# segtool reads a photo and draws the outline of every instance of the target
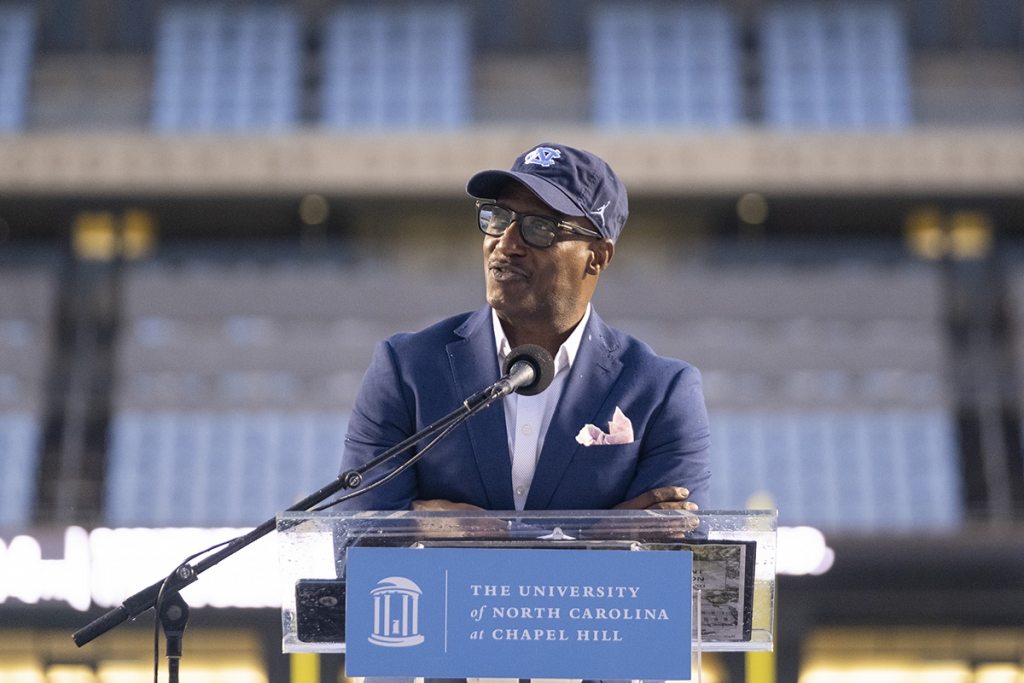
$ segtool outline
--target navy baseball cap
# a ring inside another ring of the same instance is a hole
[[[504,185],[511,180],[522,184],[552,209],[567,216],[588,218],[604,238],[615,241],[621,232],[628,216],[628,201],[625,187],[607,163],[590,152],[554,143],[542,143],[518,157],[509,171],[489,170],[476,173],[467,184],[468,194],[479,199],[496,199]]]

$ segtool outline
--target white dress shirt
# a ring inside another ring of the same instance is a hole
[[[583,318],[560,348],[554,358],[555,375],[551,385],[541,393],[531,396],[525,396],[513,393],[503,400],[512,466],[512,484],[516,510],[523,510],[536,469],[537,462],[544,443],[544,439],[553,414],[561,396],[572,365],[578,352],[584,330],[591,314],[591,307],[589,303]],[[492,320],[499,366],[503,367],[511,348],[496,312],[492,308]]]

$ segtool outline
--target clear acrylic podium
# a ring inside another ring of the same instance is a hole
[[[693,552],[693,631],[691,640],[693,651],[771,651],[774,639],[775,577],[777,512],[765,510],[690,512],[674,511],[609,511],[437,512],[283,512],[277,518],[281,581],[283,652],[344,652],[345,559],[347,550],[353,546],[428,547],[558,548],[578,550],[581,562],[600,557],[596,550],[643,551],[688,550]]]

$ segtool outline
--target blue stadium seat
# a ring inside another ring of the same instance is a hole
[[[113,526],[248,526],[261,522],[337,477],[347,420],[344,414],[307,411],[147,411],[123,410],[116,415],[111,428],[112,444],[108,459],[105,522]]]
[[[712,459],[715,469],[713,504],[716,509],[745,509],[753,495],[768,494],[780,512],[780,523],[791,525],[808,524],[830,531],[857,533],[953,530],[964,521],[963,508],[954,503],[962,497],[952,419],[942,410],[851,411],[733,411],[720,409],[712,413],[713,434]]]
[[[0,4],[0,134],[20,131],[24,127],[26,115],[35,37],[35,15],[31,5],[27,3]]]
[[[23,527],[28,525],[31,521],[37,486],[41,434],[37,418],[32,413],[0,413],[0,529]]]
[[[0,527],[16,527],[29,524],[32,520],[43,444],[41,418],[45,400],[46,375],[52,343],[52,321],[56,292],[56,272],[19,258],[18,252],[12,252],[13,259],[0,268]]]
[[[718,4],[688,3],[671,6],[632,3],[603,6],[597,9],[592,26],[590,55],[594,121],[608,127],[635,126],[674,126],[725,127],[740,124],[743,110],[740,70],[740,44],[736,26],[726,7]]]
[[[911,122],[908,49],[901,15],[893,2],[869,2],[824,4],[797,2],[769,6],[765,11],[760,28],[763,113],[766,125],[787,129],[802,128],[902,128]]]
[[[298,124],[301,112],[302,40],[299,16],[293,8],[275,5],[226,8],[223,4],[182,4],[169,6],[161,16],[156,37],[152,124],[157,131],[174,132],[286,130]]]
[[[1012,330],[1010,337],[1013,341],[1011,351],[1017,379],[1017,385],[1016,390],[1019,396],[1024,396],[1024,269],[1019,253],[1010,252],[1004,256],[1004,268],[1006,273],[1007,305],[1007,316]],[[1018,418],[1024,424],[1024,403],[1019,401]],[[1022,429],[1020,446],[1024,452],[1024,431]]]
[[[324,32],[321,123],[328,128],[362,128],[449,129],[463,125],[468,120],[471,58],[468,36],[468,21],[464,9],[455,5],[431,3],[418,3],[400,7],[376,5],[342,7],[329,17]]]

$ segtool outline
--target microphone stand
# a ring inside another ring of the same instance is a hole
[[[179,593],[175,593],[160,600],[159,615],[159,620],[165,634],[166,642],[165,652],[168,659],[168,677],[169,683],[178,683],[180,661],[182,656],[184,631],[189,617],[189,608]]]
[[[171,683],[176,683],[181,650],[181,640],[188,618],[188,606],[180,596],[179,591],[197,580],[198,575],[274,530],[276,526],[276,517],[272,517],[249,532],[228,542],[219,550],[198,561],[193,565],[187,561],[178,567],[166,578],[156,582],[125,599],[121,605],[110,610],[74,633],[72,637],[77,646],[81,647],[129,619],[134,619],[147,610],[161,603],[161,621],[168,639],[168,655],[170,662]],[[366,473],[409,449],[427,437],[452,428],[513,391],[507,380],[503,379],[465,400],[461,406],[436,422],[419,431],[357,468],[344,472],[335,480],[285,510],[289,511],[306,511],[342,490],[360,487]],[[425,450],[412,457],[419,459]],[[370,490],[365,488],[355,494]]]

